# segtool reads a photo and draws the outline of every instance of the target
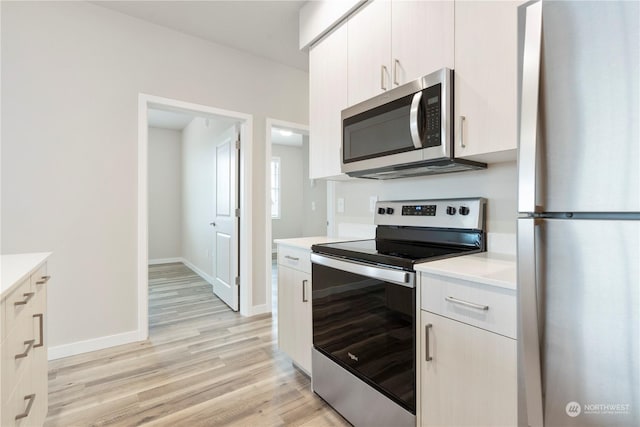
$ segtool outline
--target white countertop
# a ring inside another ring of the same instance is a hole
[[[313,244],[318,244],[336,242],[355,240],[363,240],[358,238],[346,237],[339,237],[317,236],[311,237],[290,238],[280,239],[275,239],[274,242],[280,245],[292,246],[295,247],[310,250]]]
[[[24,280],[35,270],[43,264],[52,253],[34,253],[22,254],[0,255],[0,299],[4,299],[9,294],[13,288]]]
[[[417,264],[415,266],[416,271],[440,275],[515,290],[517,287],[517,280],[516,257],[513,255],[485,252],[483,253],[473,254]]]

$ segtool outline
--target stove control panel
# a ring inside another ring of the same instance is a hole
[[[458,228],[471,229],[480,229],[484,228],[486,199],[482,198],[465,198],[463,199],[423,200],[405,201],[378,201],[376,205],[374,223],[379,225]]]

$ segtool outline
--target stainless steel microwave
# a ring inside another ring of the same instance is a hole
[[[342,123],[341,170],[349,176],[376,179],[386,179],[453,172],[486,168],[486,164],[455,158],[453,136],[453,93],[454,87],[453,70],[445,68],[393,89],[342,111]]]

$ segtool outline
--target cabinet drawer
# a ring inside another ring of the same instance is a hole
[[[20,377],[23,377],[28,370],[27,368],[33,358],[34,347],[37,343],[34,338],[33,318],[29,310],[16,318],[14,326],[9,332],[2,344],[1,354],[2,360],[2,379],[1,383],[2,399],[5,401],[14,390]],[[22,357],[16,358],[16,355],[24,354],[27,349],[29,351]]]
[[[4,340],[15,326],[18,318],[22,316],[26,316],[31,310],[31,308],[35,295],[32,290],[29,277],[21,282],[14,290],[4,301],[2,325],[2,339]]]
[[[1,424],[4,427],[28,427],[41,425],[43,420],[36,420],[34,416],[34,409],[42,396],[37,394],[30,380],[29,372],[24,372],[17,383],[15,388],[11,394],[3,404]],[[14,419],[21,414],[23,415],[19,420]],[[31,400],[31,405],[28,404]]]
[[[421,280],[421,308],[431,312],[512,338],[516,339],[516,295],[514,290],[500,288],[462,280],[422,273]]]
[[[288,246],[278,245],[278,264],[290,267],[310,274],[311,272],[310,251],[306,249],[298,248]]]

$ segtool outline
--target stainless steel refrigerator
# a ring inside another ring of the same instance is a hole
[[[519,31],[518,282],[518,346],[518,396],[519,424],[535,426],[640,426],[640,242],[640,65],[640,1],[535,1],[520,6],[518,15]]]

